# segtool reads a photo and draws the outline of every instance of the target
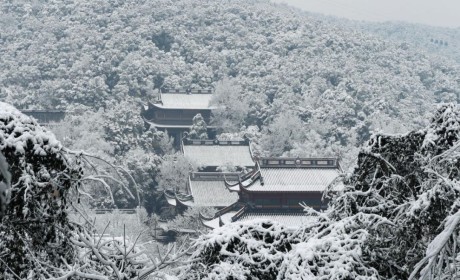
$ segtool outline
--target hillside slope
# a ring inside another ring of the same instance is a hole
[[[0,68],[1,98],[20,107],[65,108],[72,104],[82,104],[95,108],[104,107],[107,102],[135,97],[145,100],[153,96],[155,89],[180,87],[203,88],[214,87],[218,81],[230,76],[242,91],[238,98],[250,105],[241,124],[262,126],[264,137],[278,138],[289,137],[298,140],[282,145],[276,153],[310,155],[313,150],[324,150],[335,145],[339,147],[355,146],[367,139],[370,130],[383,129],[392,133],[418,127],[436,101],[457,101],[460,90],[459,68],[441,59],[420,54],[405,44],[390,43],[377,38],[337,27],[284,6],[276,5],[263,0],[241,1],[146,0],[142,1],[119,0],[101,1],[77,0],[38,0],[31,4],[27,1],[1,1],[0,6]],[[298,124],[301,129],[286,131],[276,126],[287,126],[287,121]],[[265,153],[270,153],[273,142],[267,140],[262,148]]]
[[[351,20],[332,16],[327,16],[306,12],[308,15],[335,25],[361,31],[375,35],[385,40],[389,40],[401,43],[407,43],[414,47],[426,52],[432,55],[444,57],[449,60],[460,65],[460,27],[456,28],[432,26],[421,24],[396,21],[378,22],[372,22]]]

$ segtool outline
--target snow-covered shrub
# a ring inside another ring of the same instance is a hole
[[[344,280],[349,279],[372,280],[380,279],[377,271],[367,265],[364,259],[363,247],[377,230],[381,230],[386,221],[377,215],[372,215],[360,214],[338,221],[318,218],[318,222],[307,225],[299,230],[296,237],[299,241],[297,244],[293,244],[293,249],[285,255],[283,262],[280,267],[279,272],[278,279],[290,279],[294,280],[309,279],[331,279]],[[361,228],[366,227],[366,230]]]
[[[191,258],[200,260],[192,264],[188,272],[188,279],[276,279],[278,273],[279,267],[283,261],[285,253],[292,249],[293,243],[290,232],[282,225],[266,220],[257,220],[257,221],[234,223],[216,229],[210,233],[203,235],[195,242],[196,249]]]

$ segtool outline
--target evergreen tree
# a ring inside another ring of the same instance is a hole
[[[190,130],[190,131],[189,135],[190,139],[208,139],[207,131],[207,127],[206,123],[201,115],[202,114],[197,114],[193,119],[193,124]]]
[[[70,240],[78,226],[70,224],[66,209],[71,201],[69,193],[79,187],[82,174],[80,165],[67,156],[64,149],[51,133],[39,126],[36,122],[5,103],[0,103],[0,150],[4,155],[10,169],[11,177],[11,198],[6,208],[6,215],[1,219],[0,228],[0,256],[2,260],[0,267],[0,274],[5,275],[15,274],[25,278],[47,265],[58,267],[73,262],[76,252],[74,246]],[[2,179],[5,178],[2,171]]]

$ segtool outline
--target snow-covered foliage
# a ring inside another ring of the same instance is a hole
[[[11,197],[4,216],[0,225],[0,253],[3,262],[1,272],[10,275],[17,274],[24,277],[46,264],[58,267],[67,261],[71,262],[74,257],[75,251],[69,239],[74,227],[68,224],[66,208],[70,202],[68,196],[70,189],[79,187],[81,175],[80,166],[64,154],[63,148],[52,133],[41,127],[32,119],[22,114],[14,108],[4,103],[0,103],[0,150],[6,158],[11,174]],[[46,271],[50,268],[41,268]]]
[[[240,129],[247,121],[249,109],[248,104],[249,100],[243,100],[242,89],[234,80],[226,78],[216,84],[214,96],[211,101],[213,118],[212,119],[212,124],[219,128],[223,133],[234,133],[239,131]]]
[[[366,265],[363,249],[365,243],[372,239],[372,235],[381,228],[383,219],[375,215],[361,214],[338,221],[327,220],[322,217],[318,218],[318,222],[305,227],[296,233],[296,239],[300,241],[293,246],[293,250],[286,255],[282,264],[281,263],[278,279],[358,279],[365,280],[380,279],[378,272],[373,268]],[[362,229],[366,226],[366,230]]]
[[[193,275],[191,279],[321,279],[380,279],[377,270],[367,266],[363,260],[363,254],[362,247],[371,236],[370,232],[362,229],[363,224],[375,230],[381,222],[378,217],[364,214],[336,222],[319,218],[298,231],[294,231],[272,221],[260,220],[234,223],[226,225],[200,237],[194,245],[197,249],[191,257],[194,261],[187,271],[188,275]]]
[[[197,114],[197,115],[193,117],[193,123],[189,133],[188,136],[191,139],[208,139],[207,130],[207,125],[204,119],[201,115],[202,114]]]
[[[427,253],[427,260],[431,266],[433,260],[440,255],[434,275],[440,276],[440,272],[458,264],[456,257],[457,247],[455,234],[459,230],[457,215],[460,198],[460,189],[458,185],[459,163],[460,155],[457,150],[460,138],[460,110],[456,105],[448,104],[440,106],[426,129],[401,135],[391,135],[377,134],[373,136],[368,145],[359,155],[358,166],[348,180],[343,194],[338,196],[334,202],[330,215],[336,219],[351,217],[362,213],[375,215],[387,219],[393,225],[375,233],[370,241],[366,243],[368,264],[379,272],[380,276],[389,279],[408,278],[416,265]],[[454,238],[447,252],[442,248],[449,238]],[[448,233],[442,232],[443,227]],[[434,245],[429,245],[432,240]]]
[[[460,44],[460,28],[455,28],[439,27],[417,24],[402,22],[393,22],[377,23],[367,22],[365,23],[356,21],[356,22],[347,21],[343,20],[339,20],[341,25],[347,25],[354,28],[362,29],[363,31],[372,33],[386,39],[391,39],[403,43],[407,43],[427,52],[451,59],[460,64],[460,52],[459,48]]]
[[[141,192],[141,202],[151,211],[152,205],[158,201],[160,192],[158,192],[156,178],[158,167],[162,160],[161,156],[173,152],[172,142],[167,133],[152,129],[146,130],[140,113],[140,108],[134,100],[129,99],[117,104],[111,103],[108,109],[100,109],[94,113],[90,108],[79,108],[83,106],[74,106],[73,113],[69,113],[62,122],[53,127],[53,131],[61,142],[68,148],[77,151],[84,151],[114,165],[122,167],[130,173],[138,184]],[[119,184],[110,185],[114,196],[115,204],[100,186],[91,187],[87,185],[88,191],[94,198],[88,201],[96,208],[105,207],[133,208],[139,205],[138,199],[127,196]],[[136,187],[130,178],[121,178],[113,172],[113,168],[104,162],[97,160],[93,162],[98,169],[106,169],[105,172],[123,181],[129,188],[132,193],[137,193]],[[86,166],[92,171],[95,166]]]
[[[198,238],[195,243],[198,249],[192,255],[192,259],[198,258],[200,261],[190,265],[187,279],[275,279],[278,274],[279,267],[283,260],[284,254],[292,249],[292,238],[286,228],[279,224],[264,220],[257,220],[257,221],[233,223],[215,230]]]

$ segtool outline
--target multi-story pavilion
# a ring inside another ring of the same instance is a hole
[[[160,130],[167,130],[169,134],[175,138],[178,145],[183,136],[183,132],[188,131],[191,127],[193,123],[193,119],[197,114],[201,114],[205,122],[209,125],[211,117],[211,107],[210,102],[213,95],[212,90],[163,90],[160,94],[158,100],[149,103],[142,109],[142,115],[146,123],[147,127],[153,126]],[[208,127],[208,133],[211,139],[215,134],[212,127]]]

